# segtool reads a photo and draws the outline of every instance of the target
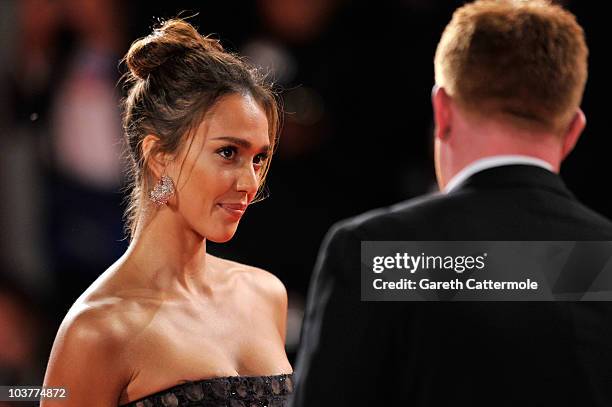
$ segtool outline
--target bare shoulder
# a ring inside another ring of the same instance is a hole
[[[147,296],[141,289],[131,288],[126,288],[127,284],[115,279],[115,274],[111,273],[107,275],[103,275],[91,285],[72,306],[61,324],[56,340],[74,340],[94,346],[98,345],[104,348],[123,348],[130,339],[148,319],[148,309],[155,309],[155,298],[151,295]]]
[[[113,348],[122,346],[129,337],[129,314],[122,311],[128,311],[123,300],[111,297],[106,299],[98,298],[94,300],[80,301],[74,304],[67,314],[62,323],[57,334],[56,341],[64,341],[77,342],[81,345],[100,346],[106,348]]]
[[[49,363],[57,362],[61,365],[65,359],[71,360],[73,365],[76,363],[85,365],[95,360],[102,365],[107,365],[115,369],[123,370],[125,359],[119,357],[126,352],[129,344],[137,332],[139,326],[143,326],[146,313],[136,311],[143,308],[133,301],[118,297],[108,296],[96,296],[91,298],[79,299],[71,308],[61,324],[55,339]],[[112,354],[112,358],[106,358]]]
[[[250,288],[267,299],[281,306],[286,307],[287,301],[287,294],[286,289],[281,280],[272,273],[264,269],[248,265],[225,259],[214,257],[215,261],[219,262],[224,268],[233,274],[239,276],[241,280]]]
[[[246,287],[257,299],[258,305],[262,305],[270,311],[265,313],[272,317],[277,328],[280,340],[284,343],[286,338],[286,326],[288,301],[286,288],[279,278],[273,274],[263,269],[220,258],[214,257],[214,261],[230,275],[239,278],[241,282],[241,286]]]
[[[53,345],[44,380],[46,386],[59,386],[66,387],[70,394],[70,407],[94,398],[101,405],[116,402],[122,390],[130,380],[131,371],[126,354],[132,331],[130,328],[133,324],[126,315],[121,313],[120,300],[112,298],[105,300],[100,299],[96,301],[77,301],[67,314],[59,329]],[[50,406],[54,404],[50,401],[43,404]]]
[[[90,405],[91,400],[96,400],[96,405],[116,405],[121,392],[130,381],[133,374],[130,354],[138,332],[146,327],[151,314],[146,310],[154,308],[141,299],[114,295],[102,285],[87,290],[74,304],[67,313],[58,330],[49,359],[44,381],[46,386],[59,386],[67,388],[70,395],[68,404],[62,404],[63,407],[82,405]],[[53,401],[46,401],[42,406],[54,406]]]

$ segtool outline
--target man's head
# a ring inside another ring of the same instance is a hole
[[[456,10],[438,45],[435,58],[435,70],[436,86],[433,97],[436,126],[436,167],[441,188],[464,166],[481,157],[499,154],[522,154],[535,156],[550,162],[556,169],[573,147],[585,124],[584,116],[579,109],[586,81],[588,52],[583,31],[571,13],[545,0],[478,0]]]

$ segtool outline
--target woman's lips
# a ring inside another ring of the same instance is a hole
[[[243,215],[246,210],[247,206],[246,204],[236,203],[219,203],[218,206],[220,207],[228,214],[233,218],[237,220],[238,219]]]

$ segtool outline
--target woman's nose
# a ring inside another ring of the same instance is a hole
[[[246,165],[240,172],[237,182],[237,190],[241,192],[246,192],[250,199],[254,196],[258,189],[259,185],[259,179],[252,165]]]

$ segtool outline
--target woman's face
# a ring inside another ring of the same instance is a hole
[[[177,168],[173,168],[173,178],[177,184],[176,203],[178,212],[184,219],[187,225],[203,237],[214,242],[225,242],[233,237],[239,221],[258,191],[261,172],[269,155],[270,143],[268,132],[268,121],[264,110],[251,95],[231,94],[220,99],[207,114],[194,135],[193,139],[186,142],[181,159],[177,160]]]

